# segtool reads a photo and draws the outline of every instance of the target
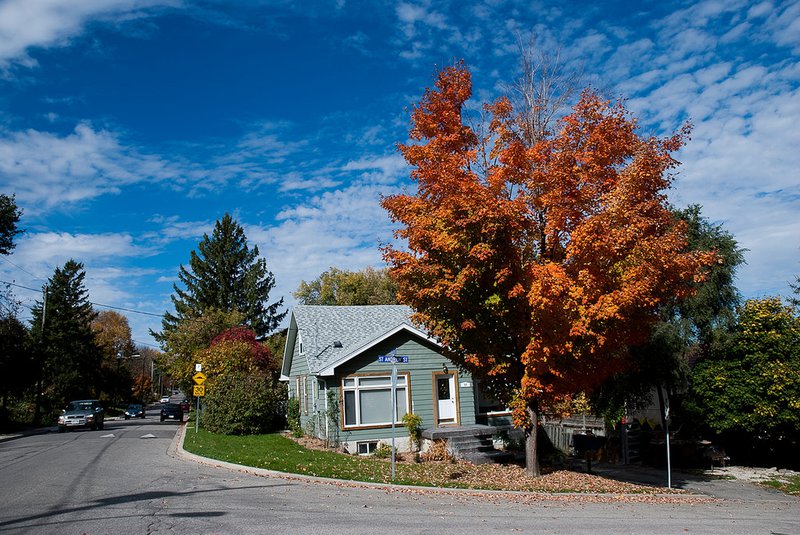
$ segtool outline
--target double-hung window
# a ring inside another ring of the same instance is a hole
[[[392,424],[391,375],[370,375],[368,376],[350,376],[342,379],[343,418],[345,427],[380,426],[388,426]],[[408,411],[408,399],[409,391],[407,374],[398,374],[396,389],[396,412],[394,416],[394,422],[399,424],[402,418]]]

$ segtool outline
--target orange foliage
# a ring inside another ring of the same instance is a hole
[[[686,141],[689,127],[666,139],[639,137],[635,121],[621,104],[611,104],[587,90],[553,137],[529,147],[515,131],[512,106],[505,98],[485,107],[493,115],[486,140],[480,138],[462,119],[462,108],[471,95],[471,75],[461,64],[440,71],[434,89],[428,89],[412,113],[411,144],[399,147],[419,188],[415,194],[398,194],[382,199],[382,205],[401,226],[396,235],[407,242],[407,249],[387,247],[382,251],[399,286],[399,300],[415,309],[415,318],[445,344],[451,358],[479,377],[497,399],[509,402],[519,425],[527,423],[527,408],[538,410],[593,387],[626,364],[626,347],[645,339],[662,303],[687,295],[714,255],[687,251],[686,227],[671,215],[665,196],[676,162],[671,155]],[[491,165],[482,173],[477,160],[482,143],[490,146]]]

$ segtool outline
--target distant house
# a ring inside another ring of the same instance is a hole
[[[421,416],[428,438],[447,438],[453,434],[488,435],[490,440],[496,428],[479,423],[508,423],[504,413],[491,413],[496,408],[482,398],[471,375],[458,370],[441,352],[441,346],[425,332],[412,324],[408,307],[396,305],[361,306],[317,306],[299,305],[292,310],[280,378],[288,383],[289,395],[299,401],[302,427],[306,433],[341,444],[350,453],[369,453],[382,442],[390,442],[392,417],[395,421],[396,446],[402,451],[409,448],[407,433],[400,420],[407,411]],[[391,354],[408,358],[408,363],[397,363],[396,414],[392,415],[391,390],[391,363],[379,362],[379,357]]]

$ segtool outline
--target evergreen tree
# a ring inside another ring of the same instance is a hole
[[[37,365],[38,377],[42,387],[38,392],[45,392],[44,409],[59,409],[70,399],[93,397],[98,394],[101,360],[101,353],[96,343],[91,324],[96,315],[88,299],[88,293],[84,286],[85,273],[83,264],[69,259],[62,268],[57,268],[45,288],[46,300],[36,303],[32,310],[33,315],[31,335],[38,344]]]
[[[162,332],[152,334],[163,343],[184,319],[197,317],[210,308],[226,311],[238,311],[244,315],[246,323],[259,337],[263,337],[276,328],[287,312],[277,312],[283,304],[283,298],[272,304],[267,304],[270,292],[275,285],[274,276],[267,268],[265,259],[260,258],[257,246],[249,249],[243,228],[227,213],[215,225],[212,236],[205,235],[198,246],[198,252],[192,250],[188,269],[181,264],[178,276],[185,289],[179,288],[177,284],[173,286],[175,292],[171,298],[175,308],[175,314],[166,312],[162,324]]]

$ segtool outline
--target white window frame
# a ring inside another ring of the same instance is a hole
[[[367,456],[372,454],[379,447],[380,441],[378,440],[371,440],[369,441],[362,441],[356,442],[356,451],[358,455],[363,456]],[[362,447],[366,448],[364,452],[361,451]]]
[[[308,378],[305,374],[299,377],[300,381],[300,395],[301,409],[303,414],[308,415]]]
[[[352,375],[341,378],[340,382],[341,396],[341,421],[342,429],[374,428],[387,427],[392,425],[391,421],[364,424],[360,423],[361,413],[360,407],[361,399],[360,392],[366,391],[391,390],[391,377],[388,373]],[[401,390],[405,390],[406,404],[406,412],[411,412],[411,399],[410,372],[398,372],[397,379],[396,396]],[[347,413],[345,392],[354,391],[356,423],[348,424],[346,420]],[[387,379],[387,384],[375,386],[362,386],[359,382],[363,379],[378,379],[383,378]],[[400,410],[396,410],[395,423],[402,425],[403,414],[398,414]],[[352,381],[353,385],[346,385],[347,381]]]

